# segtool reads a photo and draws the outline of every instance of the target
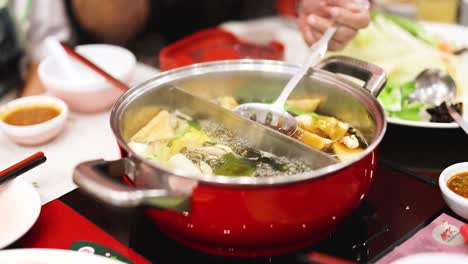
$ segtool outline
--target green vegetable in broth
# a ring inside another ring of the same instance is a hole
[[[289,159],[285,157],[279,157],[272,154],[254,149],[240,139],[236,137],[227,129],[208,120],[194,120],[190,117],[177,111],[173,113],[162,111],[132,137],[129,146],[138,154],[161,165],[179,169],[189,174],[196,174],[231,176],[250,176],[255,177],[296,174],[309,170],[308,166],[299,161]]]
[[[236,157],[233,153],[227,153],[222,156],[221,161],[221,165],[215,169],[215,175],[234,176],[251,176],[255,172],[256,168],[255,162],[250,160]]]
[[[303,115],[308,115],[314,118],[317,118],[319,115],[315,113],[311,112],[306,112],[299,109],[288,106],[288,104],[285,105],[285,110],[293,114],[294,115],[298,116]]]

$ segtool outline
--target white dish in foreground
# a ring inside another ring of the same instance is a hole
[[[101,256],[69,250],[47,249],[14,249],[12,250],[8,250],[0,251],[0,263],[23,264],[85,264],[122,264],[123,262]]]
[[[41,203],[39,195],[36,189],[29,183],[19,178],[18,178],[5,183],[0,186],[0,210],[1,214],[0,221],[0,249],[5,247],[11,244],[23,236],[35,223],[40,213],[41,207]],[[7,263],[5,262],[0,260],[0,263]]]
[[[468,256],[460,254],[438,253],[422,253],[408,256],[392,262],[392,264],[439,264],[443,263],[458,264],[464,264],[468,263]]]

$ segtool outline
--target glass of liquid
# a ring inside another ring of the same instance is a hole
[[[425,20],[429,21],[445,23],[457,23],[457,17],[459,2],[459,0],[416,0],[417,14],[417,18],[421,20]]]

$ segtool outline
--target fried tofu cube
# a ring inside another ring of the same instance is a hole
[[[298,134],[299,134],[298,138],[301,142],[319,150],[324,150],[328,149],[332,145],[333,141],[329,139],[320,136],[316,134],[310,132],[303,129],[300,129]]]
[[[298,123],[298,126],[303,129],[314,134],[316,134],[322,137],[327,137],[327,135],[317,128],[316,123],[315,125],[316,120],[315,118],[309,115],[302,115],[295,117],[295,118]]]
[[[131,141],[142,143],[149,143],[158,140],[163,140],[172,138],[175,136],[175,132],[171,125],[170,120],[170,114],[166,111],[161,111],[146,125],[137,132],[131,139]]]
[[[322,101],[321,99],[313,98],[309,98],[307,99],[295,99],[287,100],[287,102],[288,106],[301,110],[305,112],[312,112],[316,111],[316,110]]]
[[[315,123],[316,123],[317,128],[324,132],[329,138],[335,141],[339,141],[340,140],[346,135],[349,128],[349,124],[342,122],[337,119],[333,117],[323,116],[319,116]]]
[[[237,101],[231,96],[224,96],[216,99],[216,103],[222,107],[226,109],[231,111],[236,107],[239,105]]]
[[[332,147],[333,151],[336,155],[340,161],[349,161],[355,159],[358,155],[359,154],[365,150],[361,148],[358,148],[352,149],[341,143],[337,142],[335,142]]]

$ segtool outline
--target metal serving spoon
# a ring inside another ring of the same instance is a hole
[[[451,101],[455,98],[456,94],[456,85],[454,81],[449,74],[443,74],[440,70],[436,69],[426,69],[417,76],[415,80],[416,87],[415,91],[408,96],[408,99],[413,102],[422,102],[433,106],[437,106],[441,104],[445,101]]]
[[[325,55],[327,51],[329,42],[338,29],[335,26],[328,29],[324,34],[321,39],[314,44],[311,48],[311,54],[307,61],[302,66],[298,72],[292,77],[285,87],[276,101],[272,104],[252,103],[248,103],[237,106],[233,111],[240,114],[242,116],[253,120],[259,123],[276,129],[283,133],[290,135],[294,134],[297,130],[298,125],[294,117],[287,112],[284,108],[285,103],[289,96],[306,74],[310,68],[316,65]],[[359,8],[366,9],[370,9],[370,2],[367,0],[353,0],[353,3],[356,4]]]
[[[289,81],[277,99],[273,104],[251,103],[242,104],[236,107],[233,111],[239,114],[243,117],[251,119],[259,123],[276,129],[288,135],[295,133],[297,129],[297,122],[294,117],[287,112],[284,108],[285,103],[292,91],[296,88],[298,84],[303,78],[311,67],[317,64],[326,54],[329,42],[335,33],[337,29],[335,26],[327,30],[320,40],[311,47],[311,54],[307,61],[302,65],[300,69]]]
[[[449,74],[443,74],[439,69],[426,69],[415,78],[416,87],[415,91],[408,96],[408,100],[422,102],[434,106],[438,106],[447,101],[447,108],[450,115],[468,135],[468,124],[456,110],[450,104],[455,100],[456,94],[456,86],[455,82]]]

